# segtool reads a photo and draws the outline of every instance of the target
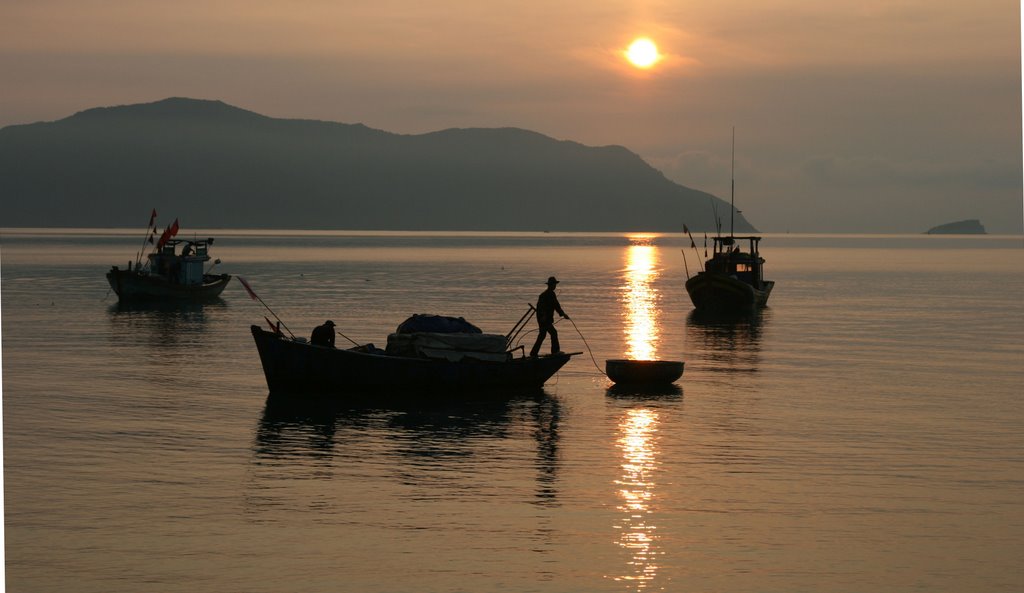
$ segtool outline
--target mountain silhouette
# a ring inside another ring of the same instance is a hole
[[[926,234],[986,234],[985,228],[981,223],[979,219],[968,219],[965,220],[947,223],[933,227],[926,232]]]
[[[712,195],[673,183],[635,154],[620,146],[591,147],[516,128],[451,129],[418,135],[400,135],[355,124],[267,117],[217,101],[173,98],[152,103],[90,109],[58,121],[9,126],[0,130],[0,226],[101,227],[138,227],[153,207],[191,227],[379,230],[644,231],[679,232],[685,223],[692,231],[712,231],[715,210],[727,226],[730,206]],[[755,231],[739,213],[735,216],[736,231]]]

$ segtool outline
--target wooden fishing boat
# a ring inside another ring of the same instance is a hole
[[[231,276],[227,274],[212,274],[204,270],[204,266],[211,258],[208,253],[209,247],[214,241],[213,237],[201,240],[183,240],[171,239],[162,242],[158,248],[148,256],[146,264],[137,263],[134,269],[130,260],[126,270],[114,265],[107,273],[106,277],[111,287],[121,300],[179,300],[198,301],[214,299],[220,295],[230,281]]]
[[[613,359],[606,360],[605,373],[615,383],[619,385],[647,386],[671,384],[680,378],[684,371],[684,362],[680,361],[650,360],[634,360]]]
[[[559,353],[540,357],[516,356],[512,351],[482,352],[450,347],[456,340],[450,335],[433,338],[413,351],[376,348],[369,344],[346,349],[314,345],[301,338],[290,337],[252,325],[251,330],[260,358],[270,393],[330,394],[334,395],[373,392],[456,392],[539,388],[577,353]],[[402,348],[409,346],[403,339]],[[504,336],[499,337],[505,345]]]
[[[731,199],[730,232],[728,236],[715,235],[712,257],[706,261],[701,271],[686,280],[685,287],[695,308],[700,311],[729,314],[744,314],[765,307],[775,282],[765,280],[763,274],[764,261],[759,252],[760,237],[752,236],[738,237],[734,235],[735,212],[735,175],[733,171],[731,185]],[[735,130],[733,130],[733,169],[735,162]],[[744,252],[739,244],[742,240],[748,242],[748,249]],[[696,249],[695,243],[690,235],[691,245]],[[720,232],[722,223],[716,222]],[[689,230],[684,226],[684,231],[689,235]]]
[[[714,254],[705,263],[704,270],[687,279],[685,286],[693,305],[699,310],[725,313],[751,311],[765,306],[775,282],[765,280],[763,276],[764,259],[760,256],[758,248],[760,236],[735,237],[731,236],[714,237]],[[748,241],[748,248],[744,252],[739,245],[739,241]]]
[[[156,299],[179,300],[206,300],[218,297],[230,281],[231,276],[227,274],[212,274],[203,271],[205,263],[211,259],[207,252],[213,238],[202,240],[169,240],[157,251],[149,255],[147,265],[136,265],[133,269],[131,261],[125,271],[114,265],[106,276],[111,287],[121,300],[148,300]]]
[[[214,238],[187,240],[180,240],[173,238],[180,232],[177,218],[157,237],[158,230],[156,226],[157,211],[152,209],[141,250],[133,263],[130,259],[126,270],[113,265],[105,277],[121,302],[141,301],[196,302],[214,299],[219,296],[230,281],[231,276],[227,274],[215,275],[211,273],[213,267],[221,262],[218,258],[210,268],[204,270],[205,264],[211,259],[208,252]],[[156,246],[143,263],[141,257],[148,243]]]

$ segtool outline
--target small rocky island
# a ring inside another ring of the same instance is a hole
[[[958,221],[936,226],[926,231],[926,234],[986,234],[986,230],[977,218],[968,220]]]

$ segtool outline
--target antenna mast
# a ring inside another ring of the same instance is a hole
[[[732,158],[731,181],[731,207],[730,230],[730,236],[734,236],[735,198],[735,128],[733,125],[732,134]]]

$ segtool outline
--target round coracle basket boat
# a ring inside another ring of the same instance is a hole
[[[606,361],[605,372],[610,379],[617,384],[630,385],[663,385],[672,383],[682,376],[684,369],[684,362],[680,361],[611,359]]]

